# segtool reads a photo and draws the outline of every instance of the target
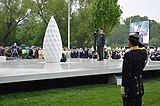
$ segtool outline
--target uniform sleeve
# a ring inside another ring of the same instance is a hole
[[[97,37],[97,33],[95,31],[94,33],[94,37]]]
[[[129,87],[130,80],[131,72],[131,59],[128,54],[128,53],[124,55],[123,63],[122,72],[122,86],[126,88],[124,89],[128,89]]]
[[[103,45],[105,45],[105,35],[104,33],[103,41]]]

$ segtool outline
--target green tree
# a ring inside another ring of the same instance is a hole
[[[136,16],[132,16],[125,19],[124,22],[128,29],[130,28],[130,23],[134,22],[138,22],[145,21],[149,20],[147,16],[142,17],[138,15],[134,15]]]
[[[32,0],[0,0],[0,8],[1,6],[0,13],[0,20],[1,18],[0,25],[1,28],[0,33],[0,39],[1,37],[0,41],[2,44],[9,45],[13,44],[13,42],[16,42],[16,34],[15,36],[16,30],[18,25],[22,24],[24,20],[32,14],[33,2]]]
[[[120,22],[119,21],[122,11],[120,8],[120,5],[117,4],[118,0],[93,0],[93,5],[92,9],[93,21],[95,24],[95,28],[99,28],[99,27],[103,28],[107,36],[111,35],[110,34],[110,33],[114,27],[116,25]]]
[[[74,47],[91,47],[89,46],[93,45],[93,29],[94,29],[92,21],[91,8],[91,1],[87,0],[80,0],[78,6],[79,4],[79,7],[77,11],[73,12],[71,16],[72,16],[71,21],[71,41],[73,42],[70,44]]]
[[[19,26],[16,32],[16,35],[18,44],[26,44],[30,46],[35,45],[42,46],[43,42],[44,34],[46,27],[43,22],[37,20],[35,16],[31,16],[33,17],[27,19],[21,26]]]
[[[114,28],[111,33],[111,36],[109,36],[107,42],[108,40],[107,45],[112,46],[119,46],[117,47],[123,46],[127,46],[128,36],[128,29],[126,25],[125,24],[121,24],[119,25],[114,27]]]
[[[66,1],[64,0],[35,0],[37,11],[38,15],[45,25],[47,26],[49,21],[51,17],[51,16],[55,16],[54,17],[57,23],[60,30],[61,35],[63,44],[65,46],[67,46],[67,20],[68,19],[67,16],[68,16],[67,13],[68,9],[67,11],[67,6],[68,6]]]
[[[160,46],[160,23],[155,22],[157,21],[152,20],[151,22],[150,20],[150,41],[149,45],[152,46]]]

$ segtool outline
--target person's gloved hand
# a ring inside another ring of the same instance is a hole
[[[125,87],[121,86],[121,96],[124,98],[128,97],[127,96],[125,92]]]

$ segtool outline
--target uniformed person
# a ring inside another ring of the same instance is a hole
[[[101,28],[99,28],[99,33],[101,33],[97,35],[97,49],[99,57],[98,61],[103,61],[103,53],[105,42],[105,34],[103,33],[103,29]]]
[[[123,59],[122,74],[122,80],[121,91],[121,95],[123,99],[123,102],[124,106],[141,106],[142,104],[142,97],[144,93],[143,80],[143,70],[146,64],[147,58],[147,51],[144,49],[140,49],[139,46],[140,45],[139,38],[137,33],[130,33],[128,41],[128,44],[131,49],[130,51],[126,52]]]

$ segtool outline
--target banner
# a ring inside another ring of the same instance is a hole
[[[130,24],[130,32],[139,32],[139,41],[143,43],[149,43],[149,21],[143,21],[141,22],[134,22]]]

